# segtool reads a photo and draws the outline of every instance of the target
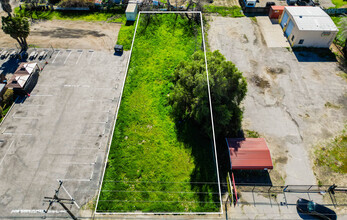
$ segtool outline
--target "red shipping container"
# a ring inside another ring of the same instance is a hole
[[[281,16],[284,10],[284,7],[286,6],[271,6],[269,13],[269,18],[272,19],[279,19]]]

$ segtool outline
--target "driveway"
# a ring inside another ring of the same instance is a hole
[[[59,204],[54,204],[51,210],[47,215],[42,212],[48,207],[48,203],[43,202],[44,197],[52,197],[58,187],[58,180],[63,180],[63,186],[58,194],[65,199],[74,198],[76,202],[68,206],[76,216],[87,202],[94,199],[97,193],[106,155],[106,151],[115,118],[115,113],[121,90],[127,59],[130,53],[126,52],[120,57],[108,52],[88,50],[69,50],[61,49],[55,50],[48,62],[49,63],[40,74],[38,82],[30,97],[26,99],[24,103],[15,104],[0,128],[0,218],[9,217],[25,217],[34,216],[38,218],[43,216],[50,217],[58,215],[68,216]]]

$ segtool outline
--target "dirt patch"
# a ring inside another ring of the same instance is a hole
[[[266,67],[266,71],[268,74],[275,75],[282,74],[284,71],[284,69],[280,67]]]
[[[268,88],[270,88],[270,84],[268,80],[264,79],[257,75],[253,75],[250,79],[250,81],[256,85],[258,87],[263,89]]]
[[[44,21],[31,24],[31,30],[28,39],[28,43],[37,47],[47,48],[50,47],[59,48],[82,49],[107,50],[112,50],[117,39],[119,30],[122,24],[120,24],[101,22],[70,21],[53,20],[51,21]],[[16,41],[7,35],[0,31],[0,39],[1,37],[0,47],[16,47]]]

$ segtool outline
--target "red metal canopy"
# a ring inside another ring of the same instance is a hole
[[[264,138],[226,138],[227,144],[229,149],[230,159],[232,170],[241,170],[239,169],[248,170],[271,169],[273,169],[272,159],[266,142]]]

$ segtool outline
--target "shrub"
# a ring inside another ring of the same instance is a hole
[[[0,116],[2,119],[3,115],[3,109],[0,105]]]
[[[14,94],[12,89],[8,89],[3,96],[3,100],[4,104],[8,106],[12,104],[13,102],[13,98]]]

